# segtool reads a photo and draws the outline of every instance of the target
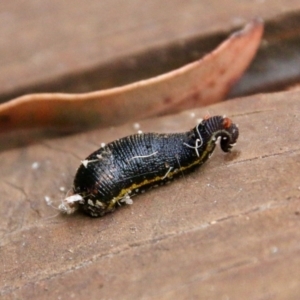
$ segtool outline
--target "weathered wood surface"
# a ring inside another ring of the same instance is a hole
[[[57,204],[64,193],[59,191],[61,187],[69,188],[79,161],[101,144],[134,132],[133,124],[60,138],[48,139],[29,145],[1,152],[1,195],[0,209],[1,255],[0,289],[3,299],[163,299],[298,299],[300,290],[300,138],[300,93],[296,91],[243,98],[200,109],[194,110],[195,118],[188,112],[142,122],[140,127],[144,131],[168,132],[184,130],[193,126],[197,118],[207,114],[226,114],[240,125],[240,138],[234,151],[229,156],[218,151],[206,166],[190,175],[169,185],[151,191],[134,199],[134,204],[120,209],[100,219],[92,219],[80,213],[69,217],[60,215],[51,218],[57,212],[45,204],[44,197],[48,196]]]
[[[210,51],[218,44],[227,37],[229,31],[258,16],[263,18],[266,22],[285,14],[286,19],[278,23],[288,24],[289,32],[288,36],[298,36],[300,4],[299,0],[268,0],[246,1],[224,0],[185,1],[175,0],[171,2],[155,0],[146,3],[140,0],[124,1],[120,0],[104,1],[89,0],[85,1],[47,1],[39,2],[32,0],[25,1],[18,0],[14,1],[1,1],[0,36],[0,99],[5,100],[28,93],[37,92],[82,92],[115,86],[160,74],[183,65]],[[281,26],[275,27],[270,36],[279,35],[281,39],[287,38],[287,33],[280,33]],[[288,76],[296,63],[292,61],[286,71]],[[253,85],[257,88],[260,83],[254,80],[260,72],[255,72]],[[276,70],[271,59],[267,67]],[[290,52],[283,64],[293,57]],[[248,83],[239,93],[250,88]],[[297,46],[293,53],[299,53]],[[262,68],[261,72],[266,72],[267,68]],[[295,14],[294,18],[289,17],[291,13]],[[277,76],[283,73],[277,70]],[[282,53],[287,53],[283,46]],[[266,56],[263,61],[267,62]]]
[[[60,129],[71,129],[81,131],[91,128],[108,127],[166,114],[174,113],[223,101],[232,87],[242,76],[253,60],[261,43],[264,25],[262,19],[255,19],[242,29],[234,33],[213,51],[202,58],[173,71],[145,80],[141,80],[131,84],[120,87],[87,93],[74,94],[58,93],[44,93],[30,94],[13,99],[6,103],[0,104],[0,132],[17,129],[50,127]]]
[[[178,115],[141,122],[141,130],[146,131],[173,132],[193,127],[197,118],[207,114],[226,114],[240,125],[241,135],[233,154],[225,155],[218,150],[207,165],[189,176],[136,198],[132,206],[123,208],[101,219],[92,219],[80,214],[69,217],[55,216],[57,211],[46,205],[44,198],[49,196],[57,205],[66,192],[61,190],[71,188],[73,176],[80,161],[101,144],[134,132],[133,124],[69,136],[53,137],[53,132],[46,131],[13,133],[1,137],[0,150],[0,293],[1,299],[252,299],[299,299],[300,289],[300,147],[300,92],[296,90],[291,92],[254,96],[196,110],[194,119],[188,111]],[[275,75],[289,80],[290,69],[297,78],[299,60],[292,59],[299,46],[297,34],[300,5],[299,0],[241,1],[176,1],[169,4],[157,0],[146,3],[140,0],[124,1],[49,1],[18,1],[1,1],[0,36],[0,97],[3,101],[25,92],[44,91],[85,91],[122,84],[161,73],[209,51],[227,36],[228,31],[257,15],[269,22],[283,15],[271,32],[267,30],[263,53],[236,95],[261,89],[259,78],[268,78],[271,86]],[[284,45],[279,52],[274,47],[271,56],[268,46],[279,39]],[[265,73],[270,65],[271,69],[270,78]],[[206,41],[199,49],[199,41]]]

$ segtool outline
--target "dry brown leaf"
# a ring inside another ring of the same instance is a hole
[[[54,93],[25,95],[0,105],[0,116],[1,132],[17,128],[53,126],[60,127],[68,127],[80,129],[95,126],[105,126],[119,124],[134,120],[138,120],[152,116],[174,112],[189,108],[211,104],[223,100],[232,85],[238,80],[250,63],[258,48],[263,31],[263,24],[261,20],[257,19],[247,25],[240,31],[233,34],[215,50],[201,59],[176,70],[157,77],[116,88],[83,94],[58,94]]]

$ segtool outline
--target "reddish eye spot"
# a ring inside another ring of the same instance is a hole
[[[223,123],[223,125],[225,129],[229,128],[232,124],[232,123],[231,119],[227,118],[224,118]]]

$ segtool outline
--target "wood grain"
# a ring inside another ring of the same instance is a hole
[[[284,93],[257,95],[175,115],[141,122],[141,131],[175,132],[195,126],[196,119],[207,114],[226,114],[240,125],[241,134],[235,151],[228,156],[217,151],[209,163],[200,170],[172,184],[151,191],[136,198],[132,206],[124,207],[102,219],[92,219],[80,214],[68,217],[56,215],[57,211],[46,205],[45,196],[57,206],[70,186],[79,162],[102,143],[136,132],[133,124],[64,136],[42,131],[22,131],[13,134],[0,142],[0,270],[0,299],[247,299],[298,299],[300,292],[300,245],[299,240],[300,204],[300,91],[296,90]],[[241,1],[228,0],[174,1],[170,4],[156,0],[147,3],[141,0],[81,1],[26,1],[17,0],[0,2],[0,97],[2,101],[30,92],[83,92],[120,85],[159,74],[180,66],[210,51],[226,37],[231,30],[257,16],[263,17],[268,26],[262,54],[233,96],[264,89],[267,81],[268,87],[279,86],[273,78],[288,82],[298,77],[299,29],[300,2],[295,0]]]
[[[57,206],[64,193],[60,191],[61,187],[68,189],[80,160],[101,144],[134,132],[133,124],[107,129],[97,130],[63,138],[49,139],[8,151],[2,151],[0,155],[1,171],[0,181],[2,194],[0,205],[1,258],[0,293],[3,299],[27,298],[50,299],[90,299],[95,298],[110,299],[220,299],[227,297],[231,299],[298,299],[300,288],[300,243],[299,227],[300,217],[300,147],[300,113],[299,90],[277,94],[257,95],[175,115],[141,122],[142,131],[176,132],[192,127],[198,118],[208,111],[212,114],[226,114],[239,124],[240,136],[235,151],[228,155],[217,152],[206,166],[183,179],[135,198],[134,205],[121,208],[114,213],[97,220],[80,214],[69,217],[59,215],[55,217],[56,211],[46,205],[44,197],[49,196]]]
[[[17,0],[12,3],[5,1],[0,2],[1,17],[0,22],[0,62],[1,66],[0,81],[0,98],[5,101],[26,93],[41,92],[84,92],[101,89],[132,82],[160,74],[183,65],[209,52],[223,40],[235,28],[258,16],[268,21],[282,14],[288,15],[300,10],[300,2],[296,0],[243,1],[227,0],[221,2],[216,0],[186,1],[175,0],[170,3],[157,0],[146,3],[140,0],[124,1],[120,0],[104,1],[89,0],[85,1],[43,1],[42,3],[31,0],[25,1]],[[196,38],[203,48],[201,53],[192,53],[191,47],[185,47],[185,43]],[[166,50],[171,45],[177,45],[175,52]],[[152,50],[160,55],[151,55]],[[142,62],[137,58],[142,55]],[[177,54],[177,59],[172,58]],[[300,26],[292,26],[296,29]],[[209,41],[213,38],[214,42]]]

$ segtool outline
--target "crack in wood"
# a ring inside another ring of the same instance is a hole
[[[33,203],[32,202],[27,194],[24,189],[12,183],[5,180],[2,180],[2,182],[3,182],[9,186],[19,191],[24,196],[24,200],[29,204],[29,208],[33,211],[39,216],[37,217],[41,217],[41,214],[39,210],[33,207]]]
[[[237,117],[246,116],[250,115],[263,113],[273,111],[277,111],[277,109],[275,108],[271,108],[273,109],[257,110],[247,112],[243,112],[230,115],[230,117]]]
[[[239,261],[233,263],[227,266],[221,267],[218,269],[213,269],[203,274],[202,273],[188,281],[183,284],[177,285],[175,286],[160,292],[161,293],[154,293],[148,296],[142,298],[145,299],[160,299],[160,296],[162,296],[166,293],[174,291],[178,291],[191,285],[197,282],[202,282],[212,277],[212,276],[220,274],[229,271],[234,270],[238,268],[245,267],[255,264],[256,264],[260,261],[256,258],[251,258],[251,259]]]
[[[282,201],[280,202],[271,202],[234,215],[227,216],[208,223],[204,223],[192,229],[185,230],[176,232],[171,232],[168,234],[152,239],[141,240],[140,242],[131,243],[126,245],[122,245],[110,252],[106,252],[101,254],[94,255],[89,259],[77,264],[67,268],[63,269],[59,272],[54,273],[48,276],[37,278],[33,277],[31,282],[27,282],[26,284],[36,284],[41,281],[50,280],[76,270],[87,267],[96,262],[104,258],[111,258],[116,255],[120,255],[125,253],[135,248],[152,245],[156,243],[179,237],[186,234],[192,233],[203,230],[210,226],[216,225],[217,223],[221,223],[238,217],[264,211],[268,211],[283,206],[287,205],[287,201]],[[210,276],[229,270],[234,269],[238,267],[249,265],[249,260],[245,261],[237,262],[229,266],[218,269],[213,270],[207,273]],[[2,295],[16,291],[22,288],[25,285],[21,285],[17,287],[5,287],[5,289],[0,291],[0,295]],[[269,258],[273,258],[273,256],[269,255],[270,256],[262,258],[265,260]],[[294,201],[288,201],[289,204],[298,201],[298,198]],[[281,253],[281,255],[286,255],[286,253]],[[204,276],[203,279],[200,280],[205,280]]]
[[[296,153],[300,151],[300,149],[291,149],[286,151],[274,153],[268,154],[263,155],[246,159],[242,160],[237,160],[235,161],[219,167],[223,167],[226,166],[226,167],[239,164],[255,161],[261,159],[269,158],[272,157],[281,156],[287,154],[292,154]]]

